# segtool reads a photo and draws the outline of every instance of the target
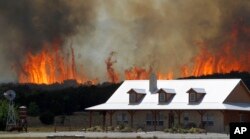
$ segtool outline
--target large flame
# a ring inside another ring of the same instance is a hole
[[[40,53],[34,54],[28,52],[25,61],[22,66],[23,71],[19,73],[19,82],[24,83],[32,83],[43,84],[41,83],[49,84],[58,82],[60,83],[64,81],[64,80],[73,79],[80,83],[95,83],[98,81],[97,79],[93,80],[88,79],[84,74],[82,66],[76,65],[74,51],[71,45],[70,48],[70,54],[65,56],[60,48],[62,44],[60,40],[56,40],[51,43],[44,43],[44,48]],[[176,78],[174,75],[180,75],[181,77],[196,76],[207,75],[215,73],[228,73],[232,71],[249,71],[250,69],[249,60],[250,56],[250,52],[247,51],[243,54],[236,57],[234,52],[236,49],[239,42],[239,28],[236,26],[234,26],[228,39],[222,43],[222,47],[219,47],[219,50],[215,51],[208,49],[206,42],[198,42],[195,44],[199,47],[199,51],[197,55],[193,57],[192,62],[184,65],[180,67],[180,73],[175,73],[172,71],[162,72],[156,71],[157,77],[158,79],[162,79],[164,80]],[[149,79],[150,74],[152,71],[150,67],[149,69],[136,66],[124,70],[124,76],[126,80],[144,80]],[[111,52],[107,59],[105,61],[107,73],[107,76],[110,82],[117,83],[121,81],[119,77],[124,77],[115,70],[114,65],[117,61],[113,57],[116,52]],[[240,31],[250,32],[248,30],[244,29]],[[76,70],[81,67],[80,72]]]
[[[232,71],[249,71],[250,68],[249,63],[249,58],[250,52],[246,51],[245,53],[238,53],[235,57],[234,51],[237,49],[239,33],[239,29],[237,25],[234,25],[232,29],[231,33],[228,40],[225,41],[222,45],[218,51],[212,52],[208,50],[205,43],[201,42],[197,43],[198,47],[199,46],[200,50],[197,56],[194,57],[194,62],[193,66],[187,67],[189,66],[185,65],[181,68],[182,72],[182,74],[181,72],[182,77],[192,76],[196,76],[207,75],[215,73],[228,73]]]
[[[119,82],[119,77],[117,72],[116,74],[115,68],[114,70],[113,65],[117,62],[116,60],[112,60],[112,56],[116,53],[112,51],[109,56],[106,60],[105,63],[106,63],[106,67],[108,76],[110,82],[115,83]]]
[[[22,83],[31,83],[44,84],[61,83],[66,80],[71,80],[71,79],[75,80],[79,83],[89,83],[91,82],[96,84],[97,80],[90,80],[86,78],[84,74],[77,72],[75,60],[74,55],[74,51],[71,45],[70,48],[71,53],[66,56],[64,56],[59,48],[60,48],[61,42],[60,40],[54,40],[51,44],[49,43],[45,43],[43,47],[44,48],[40,53],[34,54],[28,52],[24,63],[22,66],[23,71],[19,73],[19,82]],[[51,49],[49,50],[48,48],[52,48],[52,51]]]

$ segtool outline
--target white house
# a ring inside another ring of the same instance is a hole
[[[166,128],[170,128],[175,125],[190,126],[195,126],[204,128],[210,132],[225,132],[230,122],[250,122],[250,92],[244,83],[239,79],[194,79],[172,80],[157,80],[153,74],[149,80],[126,80],[105,103],[85,109],[90,111],[90,125],[91,127],[92,118],[91,113],[98,111],[103,113],[103,126],[114,126],[120,124],[127,124],[135,128],[144,128],[147,130],[162,130]]]

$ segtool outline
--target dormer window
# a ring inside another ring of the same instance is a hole
[[[187,93],[189,93],[189,102],[192,103],[197,103],[201,102],[206,93],[205,90],[206,89],[200,88],[192,88],[188,90]]]
[[[131,104],[135,104],[140,103],[146,94],[146,93],[145,89],[131,89],[127,92],[129,95],[129,103]]]
[[[135,93],[131,93],[129,97],[130,99],[130,103],[135,103],[136,101],[136,94]]]
[[[190,93],[189,96],[189,101],[191,102],[195,102],[196,100],[196,94],[194,93]]]
[[[159,93],[159,102],[165,102],[165,97],[166,99],[165,95],[167,94],[163,93]]]
[[[166,103],[170,102],[173,98],[175,94],[176,94],[174,89],[173,89],[162,88],[157,91],[157,92],[159,95],[159,103]]]

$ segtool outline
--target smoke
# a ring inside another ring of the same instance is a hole
[[[38,0],[23,0],[19,1],[13,0],[0,0],[0,25],[1,34],[0,39],[1,54],[4,58],[2,59],[3,63],[1,66],[2,68],[3,64],[5,68],[0,69],[1,73],[8,71],[9,67],[18,72],[22,70],[20,65],[22,65],[24,59],[27,52],[34,54],[39,53],[42,48],[47,47],[51,47],[51,43],[55,41],[61,44],[61,49],[70,37],[77,34],[79,26],[84,26],[85,30],[83,31],[89,32],[91,29],[92,20],[95,16],[94,2],[90,0],[81,1],[75,0],[70,1],[64,0],[54,0],[50,1]],[[49,50],[53,48],[47,48]],[[47,44],[46,46],[43,44]]]
[[[222,44],[229,39],[233,26],[239,26],[239,39],[235,42],[237,46],[234,57],[239,57],[238,54],[246,54],[249,50],[250,6],[250,2],[246,0],[237,1],[231,0],[202,0],[128,0],[124,1],[110,0],[105,1],[95,0],[84,1],[78,0],[55,0],[51,1],[35,0],[24,0],[20,1],[8,0],[0,0],[0,28],[1,32],[0,39],[0,73],[6,75],[0,79],[2,82],[7,80],[14,81],[18,78],[13,76],[14,70],[11,70],[12,67],[22,63],[27,52],[38,53],[44,47],[44,43],[51,43],[55,40],[59,39],[62,44],[60,49],[64,50],[69,48],[71,41],[75,51],[76,65],[83,65],[85,74],[91,78],[97,78],[103,81],[108,79],[105,60],[113,50],[116,54],[114,57],[117,61],[112,67],[122,76],[125,70],[131,67],[136,66],[149,69],[150,67],[157,71],[164,72],[173,71],[176,77],[180,76],[181,65],[192,65],[193,57],[199,53],[199,48],[196,44],[201,42],[206,44],[207,49],[215,53],[221,50]]]

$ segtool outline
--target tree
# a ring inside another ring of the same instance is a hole
[[[7,117],[8,109],[8,102],[5,100],[0,100],[0,130],[5,130]]]
[[[42,123],[45,124],[50,125],[54,123],[54,114],[50,112],[45,112],[41,114],[39,118]]]
[[[40,111],[38,105],[34,102],[30,102],[28,108],[28,115],[31,116],[38,116]]]

